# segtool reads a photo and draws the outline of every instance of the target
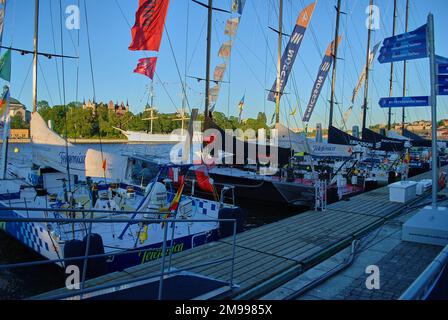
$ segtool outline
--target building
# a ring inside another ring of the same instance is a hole
[[[111,100],[108,104],[108,110],[111,111],[115,112],[117,115],[121,116],[129,112],[129,106],[128,101],[125,106],[124,102],[119,103],[121,104],[115,103]]]
[[[19,115],[24,122],[29,122],[31,118],[31,114],[21,102],[11,97],[10,100],[10,116],[13,117]]]
[[[25,139],[29,139],[30,137],[30,130],[28,129],[11,129],[10,132],[10,139],[14,139],[18,140]]]
[[[121,116],[129,112],[129,105],[128,103],[124,104],[124,102],[119,103],[121,104],[115,103],[111,100],[107,105],[107,109],[110,111],[115,113],[116,115]],[[86,110],[91,110],[95,113],[98,107],[106,105],[103,103],[96,104],[98,103],[94,102],[90,100],[87,102],[84,101],[83,105],[83,109]]]

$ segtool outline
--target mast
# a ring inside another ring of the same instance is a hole
[[[335,98],[335,89],[336,81],[337,63],[338,45],[339,31],[340,20],[341,8],[341,0],[338,0],[337,6],[336,11],[337,9],[336,22],[335,37],[332,55],[334,60],[333,65],[331,90],[330,107],[329,124],[329,128],[333,126],[333,118]]]
[[[394,68],[394,64],[392,61],[390,68],[390,82],[389,93],[389,97],[393,97],[393,76]],[[392,36],[396,36],[396,28],[397,8],[397,0],[394,0],[394,4],[393,21],[393,32]],[[392,107],[389,107],[388,114],[388,130],[391,130]]]
[[[205,100],[205,118],[209,118],[210,95],[209,97],[210,87],[210,79],[211,57],[211,44],[212,28],[213,0],[208,0],[208,18],[207,39],[206,70],[206,77]]]
[[[34,33],[34,43],[33,64],[33,112],[37,112],[37,85],[38,69],[37,71],[38,63],[38,46],[39,24],[39,0],[35,0],[35,12]]]
[[[404,61],[403,80],[403,97],[406,97],[407,76],[407,61]],[[409,24],[409,4],[410,6],[409,0],[407,0],[406,5],[406,13],[405,28],[405,32],[408,32]],[[406,114],[404,106],[402,109],[402,133],[404,133],[405,128]]]
[[[373,15],[373,0],[370,0],[369,26],[368,31],[367,51],[366,64],[366,74],[365,81],[364,100],[363,111],[362,126],[362,130],[366,129],[366,123],[368,103],[368,99],[369,79],[369,67],[371,39],[371,34]]]
[[[279,0],[279,11],[278,44],[278,51],[277,72],[276,103],[276,124],[280,124],[280,104],[281,96],[280,92],[281,88],[281,66],[282,48],[282,44],[283,22],[283,0]]]

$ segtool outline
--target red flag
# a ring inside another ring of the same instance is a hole
[[[195,171],[198,183],[199,188],[203,191],[209,193],[213,194],[214,192],[214,188],[207,173],[202,170],[204,169],[200,170],[197,170]]]
[[[156,56],[152,58],[146,58],[140,59],[138,64],[135,70],[134,69],[134,73],[138,73],[146,76],[150,78],[151,79],[153,79],[155,71],[157,60]]]
[[[132,37],[133,39],[129,49],[134,51],[138,50],[159,51],[162,36],[168,7],[169,5],[169,0],[139,0],[139,7],[136,13],[136,19],[134,27],[132,29]]]
[[[107,163],[106,159],[104,159],[102,165],[103,171],[106,171],[107,167]]]

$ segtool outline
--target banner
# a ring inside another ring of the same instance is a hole
[[[352,110],[360,89],[365,80],[367,68],[365,65],[357,83],[353,91],[353,92],[350,105],[346,112],[343,115],[343,123],[345,127],[345,125],[350,117]],[[371,68],[371,66],[374,60],[379,48],[381,44],[381,40],[380,42],[376,44],[370,53],[369,58],[369,63],[368,68]]]
[[[139,63],[134,71],[134,73],[136,73],[144,75],[148,77],[152,80],[154,78],[155,68],[156,70],[157,57],[153,57],[151,58],[147,58],[139,59]]]
[[[244,110],[245,100],[245,95],[244,95],[239,104],[239,115],[238,122],[241,123],[242,121],[242,114]]]
[[[132,29],[132,42],[128,49],[134,51],[140,50],[155,51],[159,51],[169,4],[169,0],[139,0],[139,7],[136,13],[136,19],[134,27]]]
[[[297,20],[296,25],[290,39],[288,44],[283,54],[281,62],[280,77],[280,82],[279,91],[280,95],[283,94],[285,88],[287,84],[288,80],[290,74],[308,26],[310,22],[317,2],[314,3],[305,8],[300,14]],[[277,81],[276,79],[268,96],[268,101],[275,102],[277,95]]]
[[[216,103],[219,95],[220,89],[220,84],[218,84],[210,89],[209,94],[209,101],[210,105],[212,105]]]
[[[231,8],[232,12],[238,13],[238,14],[242,15],[243,10],[245,5],[246,0],[232,0],[232,6]]]
[[[370,68],[381,44],[381,42],[378,42],[374,47],[370,53],[369,58],[369,65],[364,67],[363,71],[353,92],[351,103],[354,104],[360,89],[365,80],[367,68]]]
[[[224,34],[229,36],[233,38],[234,37],[235,37],[237,32],[240,20],[240,18],[238,17],[236,18],[228,19],[226,25],[225,29]]]
[[[306,110],[303,117],[303,122],[309,122],[321,92],[324,85],[330,69],[333,62],[333,49],[335,44],[333,40],[327,49],[321,65],[319,71],[316,81],[313,88],[311,97]],[[339,36],[336,46],[339,46],[342,38],[343,37]]]
[[[224,63],[217,66],[214,71],[213,80],[217,82],[219,82],[223,80],[224,76],[227,66],[225,63]]]
[[[10,82],[11,76],[11,49],[8,49],[5,53],[0,59],[0,78],[8,82]]]
[[[232,41],[227,41],[229,42],[225,42],[221,47],[218,54],[220,58],[226,59],[230,58],[232,47],[233,44]]]
[[[10,95],[9,88],[5,86],[5,90],[2,99],[0,103],[0,127],[3,131],[2,140],[3,141],[0,159],[0,180],[5,179],[5,175],[7,163],[6,155],[7,153],[7,145],[6,141],[9,136],[10,126]]]

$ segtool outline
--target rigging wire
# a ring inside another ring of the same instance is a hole
[[[53,48],[54,52],[57,52],[56,43],[55,31],[53,17],[53,4],[52,6],[53,1],[49,1],[50,11],[50,23],[52,31]],[[54,59],[55,62],[56,74],[58,86],[59,96],[59,100],[62,101],[61,82],[60,78],[59,69],[58,59]]]
[[[89,57],[90,68],[92,84],[93,94],[93,102],[95,105],[96,101],[96,91],[94,74],[94,70],[92,60],[92,54],[90,36],[90,31],[88,21],[88,16],[87,3],[86,5],[87,0],[84,0],[84,6],[86,25],[87,40]],[[102,163],[104,166],[104,159],[103,148],[101,130],[101,124],[97,115],[98,125],[98,132],[100,148],[101,158]],[[106,178],[106,172],[104,169],[104,178],[106,184]]]
[[[160,84],[161,84],[162,88],[168,97],[174,108],[175,109],[177,109],[176,104],[170,94],[166,87],[164,82],[162,81],[157,72],[155,72],[155,75]],[[130,29],[132,28],[131,24],[127,18],[122,8],[118,2],[118,0],[115,0],[115,3],[119,10],[125,22]],[[180,77],[181,83],[182,81],[182,77]],[[205,26],[205,21],[204,24]]]
[[[66,162],[67,175],[68,185],[68,189],[71,194],[72,191],[71,180],[69,155],[68,142],[68,132],[67,125],[68,127],[67,114],[66,98],[65,77],[65,66],[64,52],[63,29],[63,25],[62,20],[63,22],[62,0],[59,0],[59,5],[61,22],[60,25],[61,48],[61,52],[62,58],[61,56],[62,79],[62,91],[64,111],[65,131],[65,140]]]

